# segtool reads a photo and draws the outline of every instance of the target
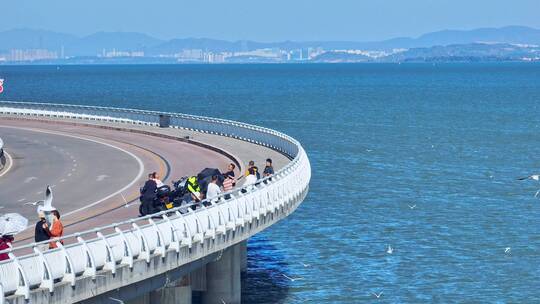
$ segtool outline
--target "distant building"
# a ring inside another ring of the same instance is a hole
[[[107,51],[103,48],[101,55],[98,55],[98,57],[110,58],[127,57],[144,57],[145,53],[142,51],[117,51],[114,47],[112,51]]]
[[[45,60],[49,60],[58,59],[58,56],[56,52],[53,52],[46,49],[28,49],[24,50],[18,49],[12,49],[6,59],[6,61],[28,61]]]
[[[205,56],[204,57],[204,52],[200,49],[185,49],[180,52],[173,55],[176,59],[177,57],[177,61],[182,62],[203,61]]]

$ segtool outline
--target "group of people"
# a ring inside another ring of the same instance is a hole
[[[211,202],[215,202],[221,193],[231,191],[236,185],[238,180],[245,177],[243,185],[248,190],[255,185],[261,177],[267,177],[274,174],[273,164],[271,159],[266,159],[266,164],[261,176],[259,170],[254,161],[249,162],[245,173],[241,178],[236,178],[235,173],[236,166],[233,162],[228,165],[224,173],[216,169],[214,173],[211,169],[206,169],[202,172],[209,170],[212,175],[206,175],[206,177],[192,176],[186,178],[184,189],[183,196],[179,201],[183,202],[174,206],[191,203],[191,208],[196,209],[199,203],[206,199]],[[156,203],[156,199],[159,199],[159,191],[160,187],[166,187],[160,179],[158,173],[154,172],[148,175],[148,179],[145,184],[141,189],[141,215],[145,215],[155,213],[158,209],[151,209]],[[176,203],[177,201],[169,196],[168,198],[172,200]]]
[[[247,168],[245,173],[246,179],[244,183],[244,186],[248,186],[246,188],[247,190],[252,189],[252,188],[257,182],[261,177],[261,174],[260,174],[257,166],[255,165],[254,161],[250,161]],[[267,160],[266,158],[266,163],[265,167],[263,171],[263,177],[268,177],[273,175],[274,174],[274,170],[272,161],[269,157]]]
[[[35,226],[34,242],[39,243],[36,247],[42,252],[51,249],[57,248],[57,242],[64,243],[61,239],[64,233],[64,228],[60,218],[60,212],[53,207],[48,209],[40,205],[37,210],[39,219]],[[2,235],[0,238],[0,251],[2,251],[10,248],[14,239],[14,235]],[[0,254],[0,261],[9,259],[9,254],[6,252]]]
[[[35,242],[38,243],[39,242],[50,241],[49,243],[45,243],[38,245],[38,249],[44,251],[48,249],[52,249],[57,248],[57,241],[64,243],[60,239],[63,235],[64,229],[63,225],[60,219],[61,218],[60,214],[58,210],[54,209],[49,212],[45,212],[42,208],[38,208],[38,215],[39,219],[36,223],[35,228]]]
[[[35,226],[35,242],[40,244],[36,247],[41,251],[57,248],[57,242],[63,243],[61,239],[63,235],[64,229],[59,211],[51,205],[48,209],[41,206],[38,209],[38,215],[39,219]],[[189,177],[186,182],[187,195],[189,195],[192,202],[200,202],[206,198],[213,202],[215,202],[221,193],[230,191],[236,186],[237,182],[240,178],[237,179],[234,171],[237,167],[231,162],[221,177],[213,174],[205,192],[203,194],[196,176]],[[153,172],[148,175],[148,179],[141,190],[141,196],[142,208],[146,208],[143,201],[152,199],[153,200],[159,188],[165,186],[157,172]],[[243,184],[248,191],[256,185],[261,176],[259,170],[254,161],[250,161],[244,174],[245,180]],[[12,235],[2,235],[0,238],[0,251],[10,248],[14,238]],[[261,177],[267,177],[274,175],[274,170],[271,158],[266,160],[266,164]],[[0,253],[0,261],[9,259],[8,253]],[[217,182],[222,179],[222,186]]]

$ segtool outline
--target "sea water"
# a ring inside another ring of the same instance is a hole
[[[534,197],[540,182],[515,180],[540,171],[540,65],[527,63],[454,63],[450,64],[372,64],[224,65],[44,66],[0,66],[0,77],[5,79],[3,100],[62,103],[123,107],[188,113],[238,120],[276,129],[297,138],[306,149],[311,161],[313,173],[308,198],[293,215],[249,240],[248,273],[243,288],[243,303],[412,303],[455,302],[540,303],[540,200]]]

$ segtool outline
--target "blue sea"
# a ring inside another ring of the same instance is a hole
[[[243,303],[540,303],[540,199],[534,197],[540,183],[531,180],[519,182],[517,178],[540,172],[540,64],[514,63],[454,63],[450,64],[221,65],[48,66],[0,66],[0,78],[6,78],[2,100],[86,104],[181,112],[233,119],[273,128],[291,135],[303,144],[311,160],[313,172],[309,196],[292,216],[250,240],[248,273],[243,288]],[[388,245],[394,249],[392,254],[387,253]],[[285,275],[299,280],[290,281]]]

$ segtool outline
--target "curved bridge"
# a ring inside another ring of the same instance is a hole
[[[208,202],[206,207],[182,214],[177,210],[132,219],[63,237],[66,245],[58,244],[59,248],[41,252],[36,243],[7,249],[10,259],[0,263],[0,303],[122,303],[127,300],[136,303],[173,303],[181,298],[187,303],[191,302],[191,290],[201,290],[201,303],[240,303],[240,266],[246,239],[286,217],[298,207],[307,194],[312,170],[307,155],[298,141],[282,133],[269,129],[227,120],[180,114],[112,108],[66,105],[8,102],[0,102],[0,115],[54,119],[74,119],[82,122],[101,121],[160,128],[181,129],[233,138],[269,148],[287,156],[291,161],[270,178],[261,179],[253,188],[245,189],[238,188],[222,194],[217,202]]]

